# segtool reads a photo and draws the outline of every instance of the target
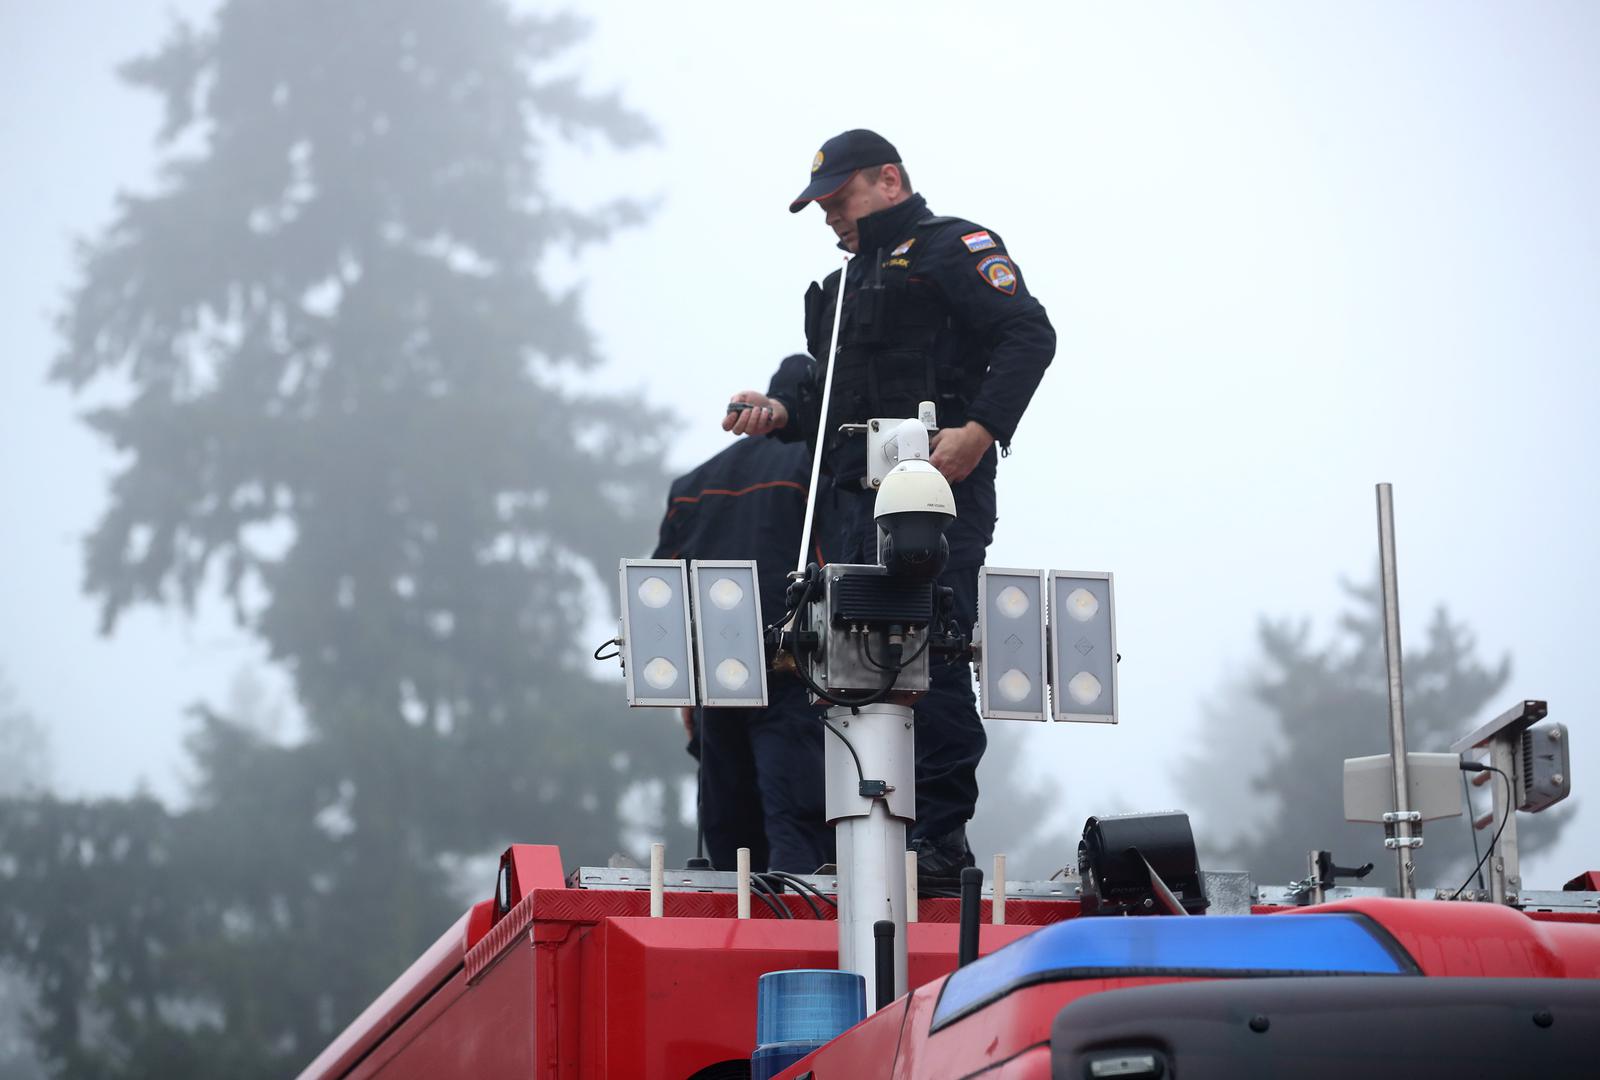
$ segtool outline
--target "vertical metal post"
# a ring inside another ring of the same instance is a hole
[[[1414,898],[1415,892],[1412,854],[1413,826],[1409,818],[1409,783],[1404,720],[1402,658],[1399,618],[1392,485],[1380,482],[1376,487],[1377,501],[1385,649],[1387,672],[1392,768],[1395,791],[1395,811],[1398,819],[1393,825],[1399,893],[1402,898]]]
[[[1491,895],[1493,902],[1502,904],[1519,902],[1521,887],[1515,804],[1515,791],[1506,791],[1507,785],[1499,774],[1489,773],[1492,796],[1492,819],[1487,828],[1488,835],[1492,841],[1501,821],[1505,820],[1505,827],[1489,860]],[[1519,731],[1514,734],[1499,733],[1489,743],[1489,763],[1500,770],[1507,777],[1516,777],[1516,760],[1515,745],[1521,739]]]
[[[1308,853],[1307,903],[1311,905],[1318,905],[1324,903],[1326,899],[1325,889],[1322,881],[1321,866],[1323,851],[1314,849]]]
[[[915,818],[915,777],[914,714],[908,706],[883,703],[856,708],[831,707],[825,715],[853,745],[854,756],[832,732],[825,733],[826,819],[835,826],[838,879],[839,968],[863,975],[869,1007],[876,1002],[878,977],[876,923],[886,920],[895,926],[892,949],[895,995],[909,987],[907,961],[907,877],[904,867],[907,827]],[[888,792],[879,798],[860,794],[859,782],[862,777],[886,781]],[[857,754],[863,771],[856,771]]]

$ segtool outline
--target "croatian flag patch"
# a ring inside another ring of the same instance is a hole
[[[961,239],[971,252],[977,252],[997,247],[996,243],[987,231],[979,231],[963,235]]]

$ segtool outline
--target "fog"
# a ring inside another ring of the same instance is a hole
[[[729,392],[763,385],[780,357],[801,347],[801,294],[838,261],[819,213],[786,213],[818,143],[845,127],[868,126],[891,138],[935,211],[973,218],[1002,235],[1060,333],[1058,354],[1001,469],[993,564],[1116,572],[1122,724],[1112,729],[1045,724],[1019,731],[1036,777],[1058,785],[1058,817],[1175,804],[1174,768],[1186,749],[1229,740],[1227,689],[1254,660],[1261,616],[1306,616],[1330,630],[1343,605],[1340,578],[1369,581],[1376,563],[1375,482],[1395,484],[1401,612],[1411,642],[1440,604],[1473,629],[1483,656],[1514,658],[1501,703],[1540,697],[1573,729],[1576,820],[1554,849],[1524,864],[1529,884],[1548,889],[1595,863],[1600,677],[1591,658],[1600,535],[1600,202],[1600,10],[1585,3],[989,7],[812,5],[799,12],[744,5],[588,5],[593,32],[569,64],[590,89],[614,90],[658,128],[655,144],[635,152],[567,148],[552,163],[555,191],[582,206],[629,194],[655,200],[652,217],[597,249],[546,259],[549,280],[578,288],[606,364],[586,378],[642,391],[679,416],[670,463],[686,468],[725,444],[716,422]],[[182,743],[191,702],[225,703],[242,671],[287,703],[289,684],[219,604],[205,600],[192,620],[168,609],[137,609],[108,640],[97,635],[97,604],[81,595],[81,539],[102,511],[115,458],[75,418],[86,404],[44,378],[59,345],[52,326],[74,275],[72,242],[108,221],[116,192],[152,183],[158,103],[116,82],[113,65],[161,39],[171,1],[0,8],[0,146],[9,256],[0,266],[0,463],[0,670],[52,737],[56,789],[71,796],[151,790],[175,805],[187,797]],[[1371,717],[1371,751],[1386,750],[1382,717]]]

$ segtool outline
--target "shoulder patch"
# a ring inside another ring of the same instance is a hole
[[[1005,255],[993,255],[980,260],[976,268],[988,284],[1005,295],[1014,295],[1017,287],[1017,278],[1010,260]]]
[[[987,231],[981,230],[966,234],[961,237],[962,242],[968,247],[969,251],[974,253],[997,247],[996,243]]]

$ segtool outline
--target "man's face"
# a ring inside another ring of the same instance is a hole
[[[859,255],[859,239],[857,224],[860,218],[887,208],[896,202],[900,187],[897,171],[885,166],[875,182],[868,182],[866,171],[858,171],[844,187],[831,195],[816,201],[824,213],[826,222],[847,250]]]

